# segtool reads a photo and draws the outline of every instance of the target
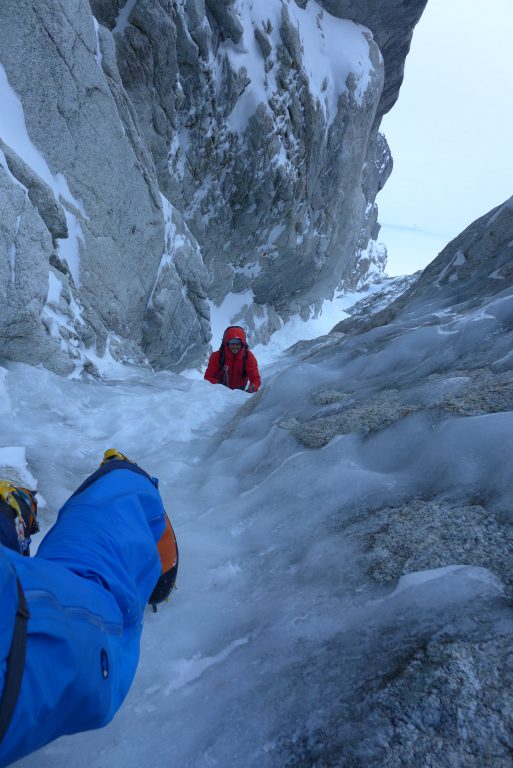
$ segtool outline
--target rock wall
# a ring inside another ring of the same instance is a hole
[[[198,242],[211,276],[208,297],[218,306],[229,292],[253,291],[255,303],[243,319],[251,327],[253,317],[263,305],[276,311],[268,316],[271,328],[278,319],[320,304],[350,272],[350,265],[377,232],[374,199],[391,170],[391,157],[383,151],[384,137],[378,139],[376,118],[384,81],[383,61],[379,50],[369,31],[325,12],[318,3],[270,2],[250,11],[247,2],[190,1],[180,4],[139,0],[128,17],[128,26],[114,25],[113,8],[104,1],[92,5],[101,20],[113,29],[117,44],[120,72],[154,156],[161,188],[172,203],[177,206]],[[329,50],[323,57],[323,40]]]
[[[352,0],[319,0],[320,4],[330,13],[340,18],[346,18],[363,25],[371,30],[383,56],[385,73],[385,82],[377,114],[378,119],[391,109],[398,97],[403,78],[405,60],[410,48],[413,31],[427,4],[427,0],[392,0],[388,2],[375,2],[375,0],[361,0],[357,3]]]
[[[472,223],[446,246],[426,268],[409,288],[383,310],[356,318],[349,318],[336,325],[332,331],[339,333],[360,333],[382,325],[387,325],[396,320],[405,311],[415,310],[432,316],[432,323],[439,324],[441,311],[456,305],[467,312],[476,304],[478,296],[480,301],[501,293],[513,283],[513,196]]]
[[[147,309],[165,247],[165,225],[161,199],[152,157],[142,140],[135,113],[120,80],[112,35],[95,23],[88,0],[24,0],[16,3],[9,1],[0,6],[0,63],[2,67],[2,101],[18,114],[3,121],[5,194],[2,198],[2,226],[6,246],[0,254],[4,271],[9,263],[8,253],[20,254],[16,261],[20,269],[26,218],[33,244],[29,251],[33,265],[22,282],[20,270],[13,268],[11,282],[2,285],[13,308],[8,314],[0,309],[0,336],[11,340],[2,347],[2,356],[48,364],[61,372],[70,372],[109,349],[115,357],[144,362],[143,327],[153,324]],[[206,305],[201,318],[178,276],[173,274],[180,297],[166,328],[166,335],[180,334],[185,317],[189,337],[174,350],[177,360],[189,348],[187,363],[200,361],[209,337]],[[18,313],[17,307],[25,307],[23,330],[8,331]],[[194,264],[198,286],[208,279],[203,265]],[[27,213],[17,225],[22,194]]]
[[[403,4],[299,1],[251,3],[243,0],[7,0],[0,5],[0,103],[5,117],[0,124],[1,174],[0,268],[5,276],[0,322],[1,356],[47,365],[62,373],[92,370],[107,351],[115,358],[175,369],[202,363],[210,339],[209,306],[216,308],[231,292],[251,297],[239,318],[249,326],[251,343],[265,337],[292,313],[309,314],[342,283],[353,287],[384,265],[385,254],[374,245],[379,230],[375,198],[392,168],[390,152],[378,130],[380,116],[396,99],[412,31],[427,0]]]

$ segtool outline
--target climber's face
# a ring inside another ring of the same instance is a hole
[[[228,345],[229,349],[233,354],[237,354],[242,348],[242,343],[241,339],[237,338],[236,338],[228,340]]]

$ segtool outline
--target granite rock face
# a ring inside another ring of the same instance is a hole
[[[375,126],[384,78],[381,53],[368,30],[324,12],[321,5],[272,2],[259,9],[242,2],[189,1],[182,6],[164,1],[139,0],[128,17],[129,25],[116,35],[120,72],[154,156],[160,185],[167,197],[178,208],[200,246],[203,259],[212,277],[207,296],[218,306],[229,292],[253,291],[254,300],[243,315],[252,343],[279,325],[281,319],[319,305],[346,276],[348,284],[357,284],[360,276],[353,276],[350,268],[377,233],[374,199],[391,170],[391,157]],[[312,60],[311,35],[317,53],[326,39],[330,54]],[[113,23],[103,4],[94,7],[106,24]],[[345,56],[335,52],[334,40],[350,51]],[[268,323],[261,321],[264,306]],[[260,327],[259,338],[251,329]]]
[[[165,221],[153,161],[140,136],[136,115],[119,78],[112,35],[96,25],[87,0],[39,1],[24,0],[19,3],[4,2],[0,9],[0,63],[2,67],[2,94],[16,109],[27,128],[20,134],[11,129],[1,146],[10,176],[27,190],[28,202],[40,220],[43,246],[31,246],[31,261],[34,266],[30,286],[21,282],[21,272],[16,271],[13,291],[21,303],[31,306],[31,325],[38,338],[19,329],[10,345],[2,346],[3,356],[43,363],[62,372],[62,365],[53,363],[54,341],[69,360],[63,369],[70,370],[105,352],[108,337],[111,353],[119,359],[144,360],[143,325],[152,326],[147,307],[165,246]],[[209,331],[199,325],[192,300],[180,293],[182,283],[176,276],[180,300],[175,308],[174,323],[181,313],[189,328],[184,363],[198,363],[203,358]],[[59,293],[58,303],[66,292],[74,294],[74,329],[70,336],[69,321],[57,318],[52,301]],[[9,253],[20,246],[13,238],[0,253],[5,271]],[[45,315],[52,317],[50,332]]]
[[[154,366],[174,369],[182,367],[184,359],[190,361],[196,338],[208,339],[210,335],[210,314],[205,291],[206,273],[198,246],[177,210],[163,196],[162,200],[166,226],[166,245],[152,293],[149,300],[146,318],[143,329],[143,345],[149,360]],[[184,294],[187,300],[184,307]]]
[[[48,262],[52,248],[51,236],[39,212],[31,202],[27,188],[22,186],[11,174],[5,161],[5,156],[0,154],[0,199],[0,252],[6,256],[0,260],[0,327],[3,357],[20,357],[31,362],[39,362],[33,351],[39,337],[44,336],[40,320],[46,297],[48,277]],[[50,347],[52,357],[59,352],[58,346],[50,339],[45,345],[47,355]],[[66,369],[66,361],[58,361],[65,364],[63,373]]]
[[[263,10],[251,10],[246,2],[190,1],[182,5],[139,0],[120,24],[105,2],[92,4],[100,20],[115,31],[120,72],[155,158],[159,182],[166,196],[178,209],[198,242],[211,278],[207,296],[218,306],[228,293],[252,292],[253,300],[239,318],[248,325],[252,342],[258,338],[252,328],[259,327],[261,339],[292,313],[309,313],[343,281],[350,287],[361,284],[371,264],[382,271],[384,256],[373,243],[379,233],[375,197],[393,167],[385,139],[378,132],[379,117],[385,110],[381,97],[385,73],[376,41],[381,21],[383,41],[401,37],[391,57],[386,75],[392,103],[397,96],[402,76],[399,48],[406,54],[414,25],[426,3],[417,3],[401,15],[401,9],[388,7],[382,19],[379,12],[330,8],[314,3],[268,3]],[[333,35],[350,50],[349,60],[317,57],[313,75],[308,46],[313,22],[322,41]],[[364,18],[376,28],[367,31],[346,19],[361,23]],[[337,83],[337,68],[345,75]],[[363,257],[363,267],[354,266]]]
[[[341,2],[286,2],[250,3],[245,0],[34,0],[6,1],[0,7],[0,97],[13,117],[0,134],[5,169],[24,190],[46,233],[35,257],[38,289],[28,297],[39,348],[26,355],[31,343],[25,333],[4,348],[5,357],[49,363],[55,344],[68,361],[64,368],[90,366],[109,349],[115,358],[177,369],[202,363],[210,341],[209,308],[219,306],[230,292],[248,298],[237,318],[248,326],[250,341],[264,340],[292,314],[310,315],[342,284],[353,288],[383,270],[386,253],[376,244],[379,228],[375,198],[392,169],[391,153],[378,129],[380,117],[397,97],[411,34],[425,3]],[[3,267],[8,272],[13,224],[5,220]],[[63,319],[45,296],[57,297]],[[183,234],[169,242],[170,225]]]

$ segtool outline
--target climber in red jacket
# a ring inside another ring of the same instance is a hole
[[[261,384],[257,361],[246,342],[246,335],[244,329],[239,326],[229,326],[224,333],[220,349],[211,354],[204,378],[214,384],[223,384],[231,389],[244,389],[249,392],[256,392]]]

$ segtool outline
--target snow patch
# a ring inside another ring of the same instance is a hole
[[[273,363],[281,357],[286,349],[299,341],[314,339],[329,333],[339,322],[349,316],[345,310],[349,308],[364,297],[368,297],[382,290],[387,281],[373,284],[363,292],[344,293],[336,295],[333,300],[325,300],[319,312],[315,312],[312,307],[310,319],[303,321],[297,314],[283,324],[281,328],[274,332],[268,344],[258,344],[253,350],[259,362],[266,366]]]
[[[46,182],[53,191],[55,198],[59,203],[61,199],[72,205],[84,218],[88,218],[81,201],[77,200],[72,194],[65,178],[61,173],[53,174],[43,156],[30,139],[26,126],[22,104],[9,82],[4,68],[0,63],[0,138],[18,154],[20,158]]]
[[[466,263],[466,259],[465,255],[461,249],[456,253],[456,255],[453,261],[453,266],[462,266]]]
[[[238,274],[242,274],[250,278],[254,278],[260,274],[262,269],[259,263],[250,264],[240,267],[233,267],[233,271]]]
[[[164,695],[168,696],[173,692],[185,686],[191,682],[197,679],[210,667],[223,661],[237,648],[249,642],[248,638],[242,638],[234,641],[219,653],[217,655],[209,657],[202,657],[197,655],[190,659],[180,659],[172,664],[172,682],[169,683],[164,690]]]
[[[182,126],[174,134],[170,145],[169,156],[174,162],[174,173],[178,174],[179,179],[183,179],[185,175],[185,167],[187,152],[189,148],[190,144],[189,134],[186,128]]]
[[[285,229],[285,224],[281,224],[273,227],[273,228],[269,234],[268,241],[270,245],[274,243],[279,237]]]
[[[513,195],[502,205],[498,209],[490,218],[488,221],[488,226],[492,225],[504,211],[509,209],[513,209]]]
[[[62,284],[53,271],[49,271],[49,283],[47,297],[46,302],[58,305],[61,297],[62,291]]]
[[[102,56],[99,35],[99,25],[97,20],[93,15],[92,18],[95,31],[96,39],[96,45],[95,58],[98,66],[103,72],[102,65]]]
[[[74,282],[77,288],[80,286],[80,242],[85,246],[85,241],[82,229],[77,217],[68,210],[64,208],[68,231],[68,238],[57,239],[59,255],[67,264]]]
[[[173,212],[173,207],[169,200],[162,193],[160,194],[163,212],[165,229],[165,239],[163,252],[152,291],[148,300],[147,305],[150,309],[153,305],[153,298],[162,273],[167,267],[173,264],[175,250],[184,246],[186,242],[183,236],[178,233],[175,225],[172,220]],[[184,285],[183,290],[186,290]]]
[[[128,0],[125,4],[120,10],[117,19],[116,24],[111,32],[114,34],[123,34],[128,26],[130,26],[129,17],[132,11],[135,7],[137,3],[137,0]]]
[[[261,104],[267,105],[278,90],[275,74],[276,64],[267,74],[261,49],[254,33],[257,29],[267,36],[275,57],[278,46],[282,44],[280,34],[282,9],[286,9],[292,24],[297,30],[302,51],[302,66],[307,76],[312,97],[320,106],[324,113],[327,125],[331,125],[337,114],[339,96],[348,91],[348,79],[351,74],[355,82],[354,97],[360,105],[371,81],[372,67],[367,36],[371,34],[367,29],[350,21],[337,18],[323,10],[315,0],[309,0],[304,10],[292,0],[269,0],[265,3],[257,3],[250,0],[237,0],[236,7],[245,33],[237,46],[230,40],[225,41],[219,48],[217,59],[218,72],[222,71],[225,56],[235,71],[245,70],[249,82],[240,96],[228,119],[228,126],[231,131],[243,133],[250,118]]]
[[[486,568],[480,567],[461,565],[450,565],[444,567],[409,573],[400,578],[396,588],[390,596],[391,598],[408,589],[416,589],[420,586],[432,582],[436,580],[443,579],[459,574],[492,587],[501,595],[504,591],[504,586],[500,580]]]
[[[15,484],[27,487],[31,490],[37,490],[37,480],[32,474],[27,463],[25,446],[5,446],[0,448],[0,479],[8,480]]]

